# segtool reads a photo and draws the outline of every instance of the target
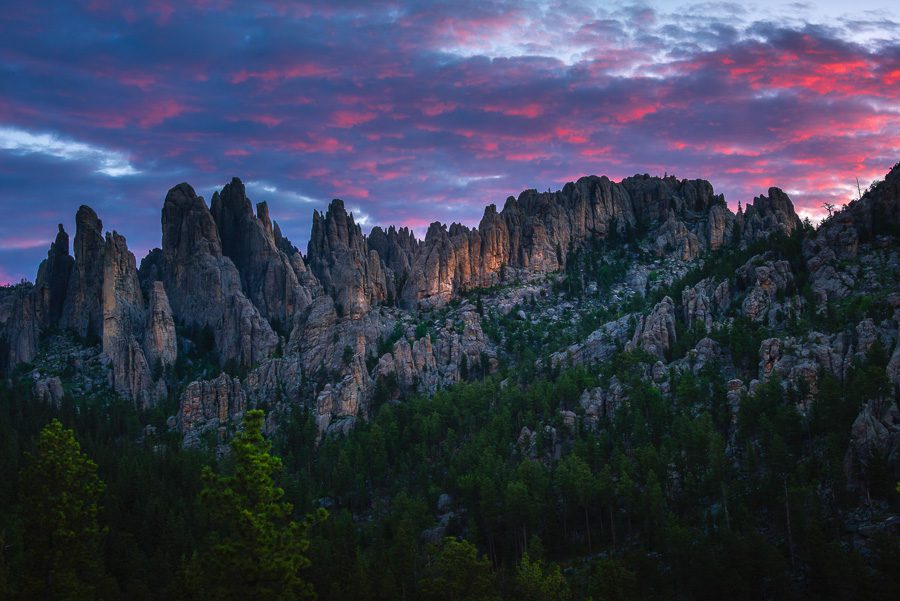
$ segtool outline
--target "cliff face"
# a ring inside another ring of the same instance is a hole
[[[111,389],[141,406],[150,406],[171,393],[183,399],[176,421],[192,445],[201,431],[222,425],[249,405],[306,406],[314,413],[320,431],[340,430],[368,414],[373,397],[394,398],[415,391],[429,393],[473,374],[491,373],[498,366],[498,346],[482,329],[483,310],[462,302],[421,333],[420,316],[460,298],[460,293],[564,269],[571,252],[604,240],[639,239],[648,255],[683,265],[710,250],[750,243],[774,231],[790,232],[800,224],[788,198],[775,187],[735,217],[707,181],[641,176],[614,182],[605,177],[584,177],[556,192],[525,191],[506,200],[502,210],[488,206],[478,228],[433,223],[420,243],[408,228],[374,228],[367,238],[339,199],[323,214],[315,212],[306,259],[283,234],[264,203],[252,204],[241,181],[235,178],[212,196],[209,208],[187,183],[169,190],[162,209],[162,245],[142,260],[139,272],[123,237],[114,231],[105,235],[98,215],[86,205],[78,209],[73,257],[69,255],[69,238],[61,226],[32,287],[19,287],[0,298],[1,359],[7,369],[37,356],[41,334],[55,328],[99,344]],[[552,360],[601,360],[623,345],[644,349],[663,360],[675,343],[675,320],[683,314],[709,328],[730,302],[728,285],[708,281],[686,291],[686,305],[678,308],[667,298],[645,317],[637,315],[611,323],[600,334],[553,356]],[[181,348],[194,349],[193,342],[179,338],[175,325],[210,333],[221,367],[232,366],[242,377],[205,375],[192,384],[176,383],[171,376]],[[775,262],[746,268],[746,313],[756,320],[770,319],[789,305],[776,300],[790,278]],[[501,301],[504,313],[547,290],[523,286]],[[853,219],[875,225],[889,204]],[[839,254],[853,252],[850,234],[828,235],[844,241]],[[645,286],[647,274],[634,276]]]
[[[860,199],[851,202],[820,226],[815,237],[804,241],[804,255],[811,271],[810,282],[819,310],[824,311],[828,302],[846,298],[859,283],[858,276],[841,268],[841,263],[857,259],[861,244],[887,240],[900,233],[900,162],[886,176],[884,180],[865,193]]]
[[[584,177],[554,193],[523,192],[517,199],[510,197],[500,213],[493,204],[488,207],[478,228],[473,230],[455,224],[448,229],[437,223],[433,224],[414,257],[401,297],[407,308],[431,308],[445,304],[461,291],[494,285],[500,281],[506,269],[537,273],[547,273],[563,268],[569,252],[594,240],[602,240],[644,231],[650,232],[658,255],[673,254],[683,260],[692,260],[707,250],[716,250],[731,241],[734,217],[707,181],[637,176],[615,183],[604,177]],[[779,205],[769,212],[781,216]]]
[[[370,249],[360,227],[346,211],[342,201],[333,199],[325,215],[314,211],[311,237],[308,247],[308,258],[310,266],[326,293],[333,297],[339,314],[353,318],[359,318],[373,306],[385,302],[389,296],[383,263],[377,251]]]
[[[154,385],[149,365],[140,343],[145,335],[146,317],[143,298],[139,283],[134,256],[127,248],[125,239],[115,231],[106,235],[103,253],[101,288],[101,305],[103,318],[102,337],[102,347],[110,365],[109,375],[111,387],[124,398],[130,398],[143,407],[149,407],[166,394],[163,386],[161,390]]]
[[[181,184],[168,191],[162,213],[162,270],[169,301],[176,321],[189,325],[210,327],[215,338],[216,347],[223,362],[233,361],[242,366],[248,366],[270,355],[277,343],[277,338],[269,323],[243,292],[240,274],[231,259],[224,255],[217,225],[205,203],[188,184]],[[239,244],[232,240],[232,251],[240,255]]]
[[[73,331],[82,338],[90,337],[98,339],[102,336],[102,308],[101,289],[104,241],[102,234],[102,223],[95,212],[89,207],[82,205],[76,215],[76,232],[74,242],[74,265],[67,291],[65,306],[60,323],[60,328]]]
[[[152,287],[148,303],[147,327],[144,342],[144,349],[147,360],[152,369],[156,370],[158,366],[162,368],[173,366],[177,358],[177,342],[175,324],[168,298],[162,281],[155,281]]]
[[[75,261],[69,254],[69,237],[60,223],[57,235],[48,252],[48,257],[40,264],[35,282],[35,288],[38,298],[41,326],[46,328],[58,322],[62,316],[70,279]]]
[[[68,255],[68,236],[61,226],[46,259],[40,266],[35,286],[27,291],[18,291],[3,328],[9,341],[8,366],[32,361],[37,354],[41,333],[53,329],[68,331],[83,339],[100,341],[110,387],[123,398],[132,400],[141,407],[148,407],[166,395],[165,384],[153,376],[142,345],[148,331],[148,316],[133,254],[128,250],[125,238],[114,231],[103,236],[102,223],[92,209],[82,205],[76,216],[75,258]],[[167,352],[174,357],[174,331]]]
[[[266,320],[288,323],[296,311],[303,309],[312,301],[312,292],[308,286],[301,285],[301,280],[307,272],[302,256],[292,252],[292,258],[279,248],[266,203],[258,203],[256,216],[246,195],[244,186],[239,179],[235,178],[220,191],[213,194],[211,205],[211,212],[216,224],[222,247],[222,253],[231,260],[239,272],[243,291]]]
[[[778,188],[773,187],[768,190],[768,196],[759,196],[754,199],[752,204],[748,205],[743,213],[738,215],[738,223],[741,227],[743,240],[750,242],[765,238],[777,230],[789,236],[801,223],[793,208],[793,204],[785,193]]]

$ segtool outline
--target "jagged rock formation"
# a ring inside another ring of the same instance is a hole
[[[211,380],[199,380],[191,382],[181,395],[175,423],[182,434],[185,446],[196,446],[205,432],[225,427],[240,416],[248,406],[267,406],[276,409],[301,405],[303,398],[303,370],[297,357],[267,360],[249,373],[243,381],[223,373]]]
[[[675,318],[676,319],[674,301],[668,296],[658,303],[646,318],[641,317],[636,327],[631,342],[626,346],[626,350],[633,349],[642,349],[659,358],[664,359],[676,340]]]
[[[223,254],[221,242],[216,224],[202,197],[198,197],[188,184],[183,183],[171,189],[166,196],[162,214],[162,264],[165,285],[175,319],[180,323],[211,328],[215,338],[216,347],[223,362],[234,361],[239,365],[248,367],[270,355],[275,348],[278,340],[270,325],[242,291],[240,275],[231,260]]]
[[[862,198],[849,203],[840,211],[826,220],[819,228],[816,236],[804,241],[804,253],[810,272],[810,283],[819,311],[824,311],[828,302],[843,299],[861,284],[865,286],[868,282],[860,282],[856,274],[849,270],[841,268],[840,263],[858,259],[860,244],[875,244],[879,238],[889,241],[891,235],[896,237],[900,231],[900,163],[888,173],[883,182],[868,190]],[[897,269],[900,265],[882,266]]]
[[[264,317],[282,324],[288,324],[296,311],[301,310],[312,302],[312,293],[309,288],[300,284],[307,272],[302,256],[297,253],[291,253],[291,259],[279,246],[269,215],[266,203],[258,203],[256,217],[241,180],[234,178],[220,192],[214,193],[211,202],[211,210],[221,241],[223,255],[231,259],[240,274],[242,290]],[[289,246],[282,237],[281,247]]]
[[[18,286],[7,296],[3,313],[4,320],[2,324],[3,331],[0,337],[0,357],[7,372],[11,372],[17,365],[30,362],[34,359],[38,352],[41,331],[40,322],[40,311],[38,307],[38,297],[32,286]]]
[[[128,250],[125,238],[114,231],[103,237],[102,223],[92,209],[82,205],[76,216],[75,257],[68,256],[68,236],[61,226],[46,260],[41,264],[35,288],[20,292],[5,325],[7,339],[13,341],[8,352],[10,366],[31,360],[37,355],[40,332],[56,327],[72,332],[83,339],[99,339],[108,369],[109,385],[120,395],[144,407],[150,406],[165,395],[165,384],[153,377],[142,346],[146,329],[145,305],[133,254]],[[174,348],[167,351],[174,355]]]
[[[311,269],[321,283],[326,293],[333,296],[338,314],[356,319],[365,314],[372,306],[385,302],[388,297],[388,286],[382,262],[377,251],[369,249],[360,227],[346,211],[342,201],[335,199],[330,204],[327,213],[323,216],[318,211],[314,211],[311,237],[308,247],[308,258]]]
[[[82,338],[90,337],[99,340],[102,336],[103,319],[102,304],[102,279],[104,240],[102,234],[102,223],[94,211],[89,207],[82,205],[76,215],[76,232],[74,242],[75,261],[68,288],[60,326],[63,330],[70,330]]]
[[[110,363],[110,383],[112,388],[125,398],[130,398],[143,407],[151,406],[159,392],[154,390],[153,381],[148,363],[138,340],[144,337],[145,314],[143,297],[138,279],[134,255],[128,249],[124,238],[116,232],[107,234],[103,249],[101,304],[103,317],[102,338],[102,348]]]
[[[855,360],[862,360],[877,339],[884,348],[894,347],[897,343],[897,327],[889,321],[878,325],[870,318],[858,323],[852,331],[847,329],[833,334],[811,331],[800,337],[790,336],[763,340],[759,350],[759,381],[777,377],[783,385],[805,390],[810,395],[816,394],[820,370],[824,370],[842,381],[846,379]],[[890,368],[887,375],[890,379]]]
[[[164,368],[174,365],[177,358],[177,342],[175,324],[172,312],[164,286],[162,282],[156,281],[153,285],[149,296],[146,335],[144,341],[144,350],[146,358],[151,368],[155,370],[157,365]]]
[[[764,322],[773,326],[790,317],[791,309],[799,304],[799,298],[792,301],[784,296],[794,294],[794,281],[789,262],[782,260],[772,261],[765,255],[760,255],[750,260],[736,271],[738,288],[747,289],[747,293],[742,303],[742,313],[754,322]]]
[[[386,231],[375,225],[367,239],[368,247],[377,252],[383,263],[388,291],[388,304],[392,304],[403,287],[410,270],[419,245],[412,232],[406,227],[397,228],[390,226]]]
[[[561,365],[574,365],[599,363],[609,359],[630,340],[630,336],[634,326],[634,322],[639,318],[635,315],[625,315],[617,320],[609,322],[590,334],[583,343],[575,344],[562,351],[555,353],[551,356],[551,362],[554,366]]]
[[[177,426],[184,435],[184,446],[197,446],[203,433],[209,430],[223,427],[232,419],[242,414],[246,406],[246,398],[239,379],[231,377],[223,373],[212,381],[196,381],[189,384],[181,396],[177,418]]]
[[[780,188],[772,187],[768,191],[768,196],[761,195],[753,199],[752,204],[748,205],[743,213],[738,213],[737,223],[740,228],[742,239],[746,242],[751,242],[763,239],[778,231],[789,236],[796,228],[800,227],[801,222],[794,210],[793,205],[788,196]]]
[[[727,280],[717,283],[711,278],[706,278],[695,285],[685,287],[682,293],[682,300],[684,311],[684,321],[689,330],[696,323],[701,323],[707,333],[711,331],[713,323],[725,313],[731,301],[731,293],[729,284]]]
[[[844,460],[844,469],[851,487],[860,488],[865,479],[865,474],[873,463],[884,460],[888,466],[892,466],[895,476],[900,470],[900,412],[896,400],[874,399],[866,403],[853,423],[850,433],[850,444]]]
[[[478,228],[474,230],[455,224],[448,229],[440,224],[432,224],[413,262],[402,296],[403,306],[429,308],[443,305],[460,291],[497,284],[502,278],[504,269],[521,269],[533,273],[554,271],[564,266],[567,252],[590,241],[648,229],[654,232],[655,248],[659,254],[675,254],[684,260],[692,260],[705,250],[719,248],[731,240],[734,218],[710,184],[702,180],[683,180],[637,176],[613,184],[607,177],[584,177],[554,193],[523,192],[518,199],[509,198],[500,213],[493,204],[488,207]],[[780,205],[770,209],[765,215],[779,216]]]
[[[605,177],[584,177],[554,193],[524,192],[498,207],[488,206],[478,228],[434,223],[421,243],[405,228],[374,228],[367,238],[338,199],[322,215],[316,211],[306,259],[271,219],[266,203],[252,205],[238,178],[213,195],[209,208],[187,183],[170,189],[162,210],[162,247],[145,256],[139,273],[123,237],[113,231],[104,238],[100,220],[88,206],[78,210],[74,260],[68,253],[68,237],[61,227],[33,286],[16,287],[0,294],[0,359],[8,368],[36,357],[41,334],[56,327],[100,342],[107,383],[122,396],[147,407],[170,393],[181,399],[175,422],[189,444],[197,444],[204,431],[225,429],[250,406],[265,406],[277,414],[298,407],[312,414],[321,433],[344,431],[369,413],[374,396],[385,401],[416,393],[432,394],[443,386],[496,371],[503,349],[485,324],[498,315],[527,326],[551,311],[556,324],[577,323],[578,316],[535,300],[553,294],[554,279],[573,253],[598,241],[635,240],[643,262],[628,268],[622,288],[612,293],[615,302],[670,284],[719,248],[743,249],[775,232],[789,234],[801,225],[787,196],[775,187],[734,216],[707,181],[641,176],[614,183]],[[719,364],[730,379],[736,374],[727,347],[713,339],[739,314],[776,332],[760,349],[759,381],[730,385],[728,401],[735,414],[740,395],[766,378],[777,377],[787,385],[813,391],[820,368],[844,378],[853,360],[879,339],[894,354],[887,368],[890,380],[900,386],[900,352],[896,349],[897,326],[863,321],[854,332],[786,337],[780,329],[803,309],[802,283],[785,260],[763,252],[725,278],[707,277],[642,313],[620,305],[616,315],[585,338],[584,333],[547,352],[551,366],[602,363],[623,350],[645,350],[653,359],[644,366],[644,376],[668,396],[672,370],[699,373],[706,365]],[[873,273],[900,263],[899,255],[885,237],[896,222],[898,176],[893,171],[886,182],[827,222],[804,249],[816,302],[827,302],[880,285]],[[199,346],[184,337],[208,331],[222,368],[238,377],[205,371],[185,388],[171,377],[180,349],[192,352]],[[581,398],[587,420],[597,424],[625,400],[625,387],[614,378]],[[516,282],[516,287],[461,296],[462,292]],[[60,390],[48,383],[35,391],[50,399]],[[474,306],[474,296],[491,294],[489,309]],[[877,262],[865,264],[863,255],[876,248]],[[565,415],[564,422],[573,428],[577,417]],[[685,330],[692,345],[676,339]],[[584,294],[601,296],[596,284]]]
[[[47,258],[40,264],[35,282],[35,290],[38,296],[38,303],[41,327],[46,328],[58,322],[62,316],[70,279],[75,261],[69,254],[69,237],[60,223],[56,239],[51,245]]]
[[[41,402],[58,406],[60,404],[65,393],[61,379],[57,376],[51,376],[53,377],[41,378],[35,381],[32,393],[35,399]]]
[[[399,393],[416,391],[431,394],[441,388],[465,379],[473,374],[491,374],[496,368],[496,350],[486,337],[482,329],[479,316],[472,305],[460,309],[455,320],[447,320],[436,327],[434,339],[429,335],[416,339],[414,332],[410,331],[393,344],[391,352],[385,354],[379,359],[375,372],[377,377],[386,378],[395,377]]]

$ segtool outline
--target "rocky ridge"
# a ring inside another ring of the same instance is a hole
[[[636,176],[617,183],[601,177],[585,177],[555,193],[528,191],[507,200],[502,210],[489,206],[478,228],[433,223],[421,242],[406,229],[376,228],[366,237],[339,200],[332,202],[325,214],[316,213],[306,258],[284,236],[263,202],[253,207],[240,180],[232,180],[206,204],[186,183],[169,190],[162,211],[162,248],[151,252],[136,271],[133,256],[118,233],[102,234],[102,223],[87,206],[78,211],[74,259],[68,255],[68,237],[61,227],[34,284],[0,295],[0,315],[8,369],[37,357],[42,334],[57,329],[100,342],[111,388],[145,407],[173,394],[179,407],[173,420],[187,444],[200,444],[205,431],[223,432],[249,406],[267,406],[279,413],[297,409],[310,411],[321,433],[342,431],[370,413],[374,403],[392,401],[414,392],[431,393],[454,382],[495,372],[509,359],[502,322],[521,328],[573,331],[573,343],[547,349],[548,365],[599,364],[625,350],[647,353],[647,378],[666,393],[668,370],[695,370],[714,364],[733,374],[732,358],[714,335],[740,318],[773,329],[777,336],[760,346],[757,382],[776,376],[788,386],[811,385],[813,375],[823,368],[841,376],[873,335],[888,349],[896,349],[896,322],[866,322],[850,335],[824,332],[790,337],[784,329],[797,321],[808,299],[793,265],[769,251],[750,256],[729,278],[707,277],[664,296],[647,313],[629,307],[629,302],[675,284],[677,279],[702,266],[710,251],[747,249],[774,233],[789,235],[802,226],[787,196],[775,187],[734,215],[706,181]],[[900,264],[888,227],[897,202],[896,167],[884,184],[825,223],[802,247],[814,301],[820,309],[859,290],[879,290],[890,285],[872,273]],[[608,287],[588,281],[583,299],[571,303],[555,292],[573,252],[599,242],[630,247],[625,276]],[[184,331],[210,331],[219,369],[185,382],[171,377],[172,368],[195,343]],[[588,416],[610,415],[625,398],[621,384],[611,380],[603,388],[584,392],[582,406]],[[602,306],[608,318],[593,333],[577,334],[585,315]],[[728,394],[731,404],[759,384],[734,378]],[[60,389],[42,374],[35,394],[51,401]],[[900,383],[900,352],[894,350],[888,369],[892,383]],[[882,423],[893,414],[878,405],[864,424]],[[684,344],[695,326],[708,336]]]

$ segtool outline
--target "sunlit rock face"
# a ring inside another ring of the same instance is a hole
[[[528,273],[548,273],[564,267],[568,252],[593,241],[633,235],[642,232],[652,232],[656,252],[660,255],[673,254],[686,261],[695,259],[704,251],[718,249],[731,241],[734,216],[707,181],[637,176],[615,183],[604,177],[584,177],[554,193],[523,192],[517,199],[510,197],[500,212],[492,205],[488,207],[478,228],[471,230],[456,223],[447,228],[437,222],[431,225],[410,266],[410,272],[401,294],[403,306],[410,308],[433,308],[445,304],[461,291],[491,286],[500,282],[507,270],[521,270]]]

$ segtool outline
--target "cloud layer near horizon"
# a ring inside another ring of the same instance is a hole
[[[555,189],[585,174],[604,174],[616,179],[643,172],[709,179],[734,208],[777,184],[789,193],[802,214],[817,216],[822,202],[841,204],[855,195],[856,177],[865,186],[900,160],[900,27],[890,13],[865,13],[820,24],[808,8],[792,4],[789,16],[757,13],[747,5],[712,3],[669,9],[635,6],[602,9],[579,3],[478,1],[420,2],[241,3],[216,0],[129,2],[93,1],[20,5],[3,9],[0,66],[0,282],[32,277],[60,221],[69,230],[79,204],[92,205],[108,227],[124,233],[138,258],[159,242],[159,211],[167,188],[186,180],[207,197],[235,174],[244,180],[253,201],[268,200],[274,218],[299,247],[305,248],[312,212],[340,196],[363,224],[407,224],[421,234],[431,221],[478,223],[485,204],[498,203],[526,188]]]

